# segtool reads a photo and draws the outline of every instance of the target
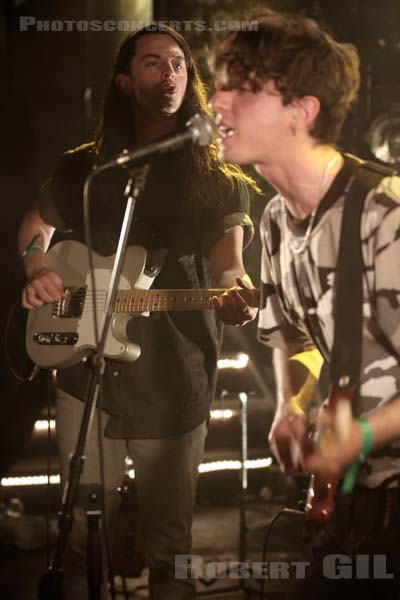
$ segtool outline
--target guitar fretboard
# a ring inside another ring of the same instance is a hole
[[[175,310],[197,310],[212,309],[211,297],[216,296],[220,296],[227,290],[223,289],[194,289],[164,290],[153,289],[149,290],[134,290],[118,291],[114,312],[128,314],[144,312],[170,311]],[[258,300],[259,294],[258,290],[246,290],[246,294],[251,294],[252,299],[251,306],[258,306]]]

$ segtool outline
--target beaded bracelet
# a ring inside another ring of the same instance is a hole
[[[360,417],[355,420],[361,429],[362,437],[362,446],[360,452],[353,462],[348,468],[345,475],[342,487],[342,494],[350,494],[353,490],[356,478],[359,468],[371,451],[373,444],[373,435],[371,426],[368,420],[363,417]]]
[[[26,249],[22,254],[22,258],[24,258],[34,251],[42,251],[43,253],[43,248],[40,247],[35,245],[35,242],[40,238],[40,234],[36,234],[32,239],[30,243]]]

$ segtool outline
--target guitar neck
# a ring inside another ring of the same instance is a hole
[[[205,310],[213,308],[211,300],[212,296],[220,296],[227,290],[223,289],[178,289],[172,290],[168,289],[162,290],[157,289],[145,290],[140,289],[138,290],[127,290],[118,292],[114,310],[117,313],[132,314],[144,312],[156,312],[177,310],[181,311],[198,310]],[[251,306],[258,306],[258,302],[259,294],[258,290],[246,290],[246,295],[250,294]]]

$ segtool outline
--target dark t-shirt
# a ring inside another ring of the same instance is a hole
[[[142,348],[139,359],[129,364],[107,359],[102,388],[103,406],[111,415],[106,430],[107,436],[121,438],[156,438],[190,431],[207,418],[215,386],[217,362],[222,332],[221,322],[213,311],[152,312],[149,317],[131,318],[128,328],[130,338]],[[128,244],[140,244],[148,250],[150,257],[164,256],[164,264],[151,287],[160,289],[209,288],[210,284],[208,252],[229,227],[242,224],[245,230],[245,245],[252,237],[252,225],[248,215],[248,195],[243,185],[235,183],[234,190],[227,180],[225,203],[212,203],[211,208],[192,206],[186,190],[190,165],[187,154],[181,151],[153,160],[145,189],[137,203]],[[83,241],[82,198],[83,183],[92,165],[91,145],[86,145],[61,156],[52,179],[45,185],[40,205],[42,217],[57,228],[56,240],[67,239]],[[113,169],[95,178],[91,203],[94,251],[103,256],[115,253],[125,204],[123,193],[127,178],[126,170]],[[81,399],[85,397],[89,371],[87,363],[82,363],[58,372],[58,381],[61,389]]]

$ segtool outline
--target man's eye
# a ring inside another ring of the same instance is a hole
[[[157,60],[154,60],[146,62],[146,66],[155,66],[159,63],[158,62]]]

